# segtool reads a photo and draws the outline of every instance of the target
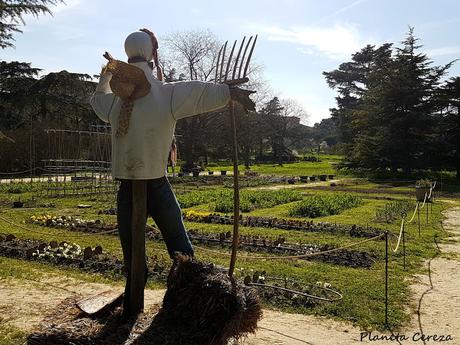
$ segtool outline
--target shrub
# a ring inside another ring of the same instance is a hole
[[[313,156],[306,156],[302,157],[303,162],[304,161],[311,162],[321,162],[321,159],[319,157]]]
[[[431,188],[432,184],[432,181],[428,179],[421,179],[416,181],[416,187],[419,188]]]
[[[243,212],[248,212],[257,208],[267,208],[286,203],[296,201],[301,199],[301,195],[298,191],[294,191],[285,189],[284,190],[268,191],[256,191],[242,190],[240,196],[240,210]],[[230,197],[221,198],[217,200],[213,206],[213,211],[228,213],[233,211],[233,193],[232,191]]]
[[[310,196],[292,206],[289,210],[289,216],[304,217],[314,218],[338,214],[347,209],[359,206],[362,202],[362,198],[352,194],[334,193],[332,194],[327,194]]]
[[[382,207],[377,209],[375,217],[378,222],[392,223],[396,220],[401,218],[409,213],[409,211],[413,209],[413,203],[406,200],[399,200],[397,201],[392,201],[387,203]]]
[[[185,194],[179,195],[177,197],[181,207],[186,208],[202,204],[206,204],[215,201],[219,199],[224,199],[231,198],[233,194],[231,190],[219,189],[211,189],[213,190],[201,191],[193,191]]]

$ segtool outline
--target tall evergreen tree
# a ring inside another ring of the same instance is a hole
[[[337,69],[330,72],[323,72],[327,82],[330,87],[337,90],[339,94],[336,98],[337,104],[336,108],[331,109],[331,114],[334,121],[339,130],[340,140],[345,146],[346,152],[350,152],[357,134],[357,129],[355,125],[355,111],[359,108],[363,96],[368,88],[369,76],[375,65],[380,64],[391,57],[391,48],[392,44],[384,44],[377,48],[373,45],[368,45],[353,55],[351,61],[343,63]]]
[[[436,166],[434,151],[436,135],[435,131],[438,107],[437,96],[441,81],[451,64],[443,66],[432,66],[432,62],[426,54],[420,53],[420,48],[411,28],[401,47],[392,51],[390,43],[375,50],[365,48],[363,51],[368,53],[365,65],[366,69],[356,76],[349,65],[341,65],[341,70],[325,73],[329,86],[339,88],[338,109],[333,110],[333,115],[340,118],[344,124],[339,123],[339,129],[345,136],[347,159],[352,167],[376,170],[390,168],[393,172],[402,169],[407,172],[414,168],[431,168]],[[342,100],[348,100],[345,105]]]
[[[43,14],[51,14],[50,6],[65,2],[62,0],[2,0],[0,3],[0,48],[14,47],[13,42],[14,40],[13,33],[23,33],[19,28],[20,24],[25,24],[23,17],[24,15],[29,14],[36,16]]]
[[[444,166],[448,168],[452,168],[456,170],[456,178],[460,180],[460,77],[455,77],[448,80],[441,91],[441,97],[443,101],[443,110],[442,114],[440,137],[442,140],[438,147],[440,152],[444,152]]]

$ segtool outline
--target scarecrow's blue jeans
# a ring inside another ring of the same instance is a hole
[[[166,244],[169,255],[172,259],[175,251],[179,251],[187,254],[193,257],[194,251],[189,238],[186,233],[182,218],[181,209],[169,182],[166,176],[158,179],[147,180],[147,215],[151,215],[159,229]],[[117,197],[117,212],[118,230],[123,252],[125,268],[128,274],[128,286],[129,284],[131,255],[132,245],[131,227],[132,207],[132,184],[130,180],[120,180],[120,185]],[[147,277],[147,265],[145,261],[146,279]]]

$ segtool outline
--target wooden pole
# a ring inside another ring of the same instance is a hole
[[[418,208],[418,226],[419,238],[421,235],[421,231],[420,216],[420,208],[419,206]],[[420,202],[419,205],[420,206]]]
[[[388,232],[385,232],[385,325],[388,326]]]
[[[426,208],[426,224],[428,224],[428,216],[429,208],[429,204],[427,201]]]
[[[234,196],[233,219],[233,233],[232,250],[229,271],[228,276],[232,277],[235,268],[237,248],[239,240],[239,208],[240,204],[239,195],[239,181],[238,177],[239,173],[238,168],[238,152],[237,135],[236,126],[235,111],[234,102],[231,100],[229,104],[232,131],[233,135],[233,161],[234,183]]]
[[[406,251],[405,234],[405,223],[403,223],[402,237],[403,245],[403,267],[405,271],[406,269]]]
[[[132,180],[133,205],[132,206],[132,249],[130,282],[131,284],[129,294],[128,305],[126,306],[127,314],[131,316],[134,316],[138,314],[143,310],[144,306],[145,268],[145,224],[147,216],[147,181],[143,180]]]

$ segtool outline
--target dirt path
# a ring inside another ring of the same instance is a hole
[[[427,262],[428,271],[428,275],[417,276],[418,283],[412,286],[415,294],[417,307],[412,319],[411,328],[428,335],[451,335],[454,339],[449,343],[456,344],[460,344],[460,323],[458,315],[460,307],[460,207],[454,207],[444,211],[445,218],[443,222],[443,227],[451,236],[438,245],[442,254]]]
[[[40,322],[45,314],[56,307],[62,300],[77,294],[84,296],[90,296],[108,290],[118,290],[123,291],[122,287],[114,287],[110,285],[97,283],[90,283],[59,275],[49,275],[47,279],[39,282],[24,280],[0,280],[0,323],[7,323],[11,325],[27,331],[33,328],[33,326]],[[161,303],[164,295],[164,290],[146,290],[145,295],[145,302],[146,306]]]
[[[438,256],[428,262],[431,275],[417,276],[413,288],[415,308],[410,326],[400,333],[409,338],[401,344],[423,344],[422,340],[415,341],[411,339],[421,329],[425,335],[451,336],[454,340],[442,342],[448,344],[460,344],[460,324],[457,313],[460,308],[460,261],[458,256],[454,259],[448,259],[443,256]],[[0,323],[8,323],[29,331],[34,324],[38,323],[46,312],[55,307],[63,299],[77,292],[83,295],[90,295],[112,288],[108,285],[89,283],[58,275],[49,277],[45,284],[23,281],[6,280],[0,281]],[[274,310],[264,310],[264,315],[257,333],[248,337],[241,342],[246,345],[299,345],[303,344],[318,345],[334,345],[362,343],[383,344],[399,343],[395,341],[370,341],[366,338],[360,341],[361,330],[346,323],[307,315],[282,313]],[[441,251],[460,256],[460,244],[456,241],[460,240],[460,207],[454,207],[445,212],[446,219],[443,223],[444,228],[454,235],[440,245]],[[164,290],[146,290],[146,307],[162,302]],[[420,319],[417,312],[420,299]],[[435,343],[432,339],[425,344]],[[372,335],[382,335],[380,332]]]

